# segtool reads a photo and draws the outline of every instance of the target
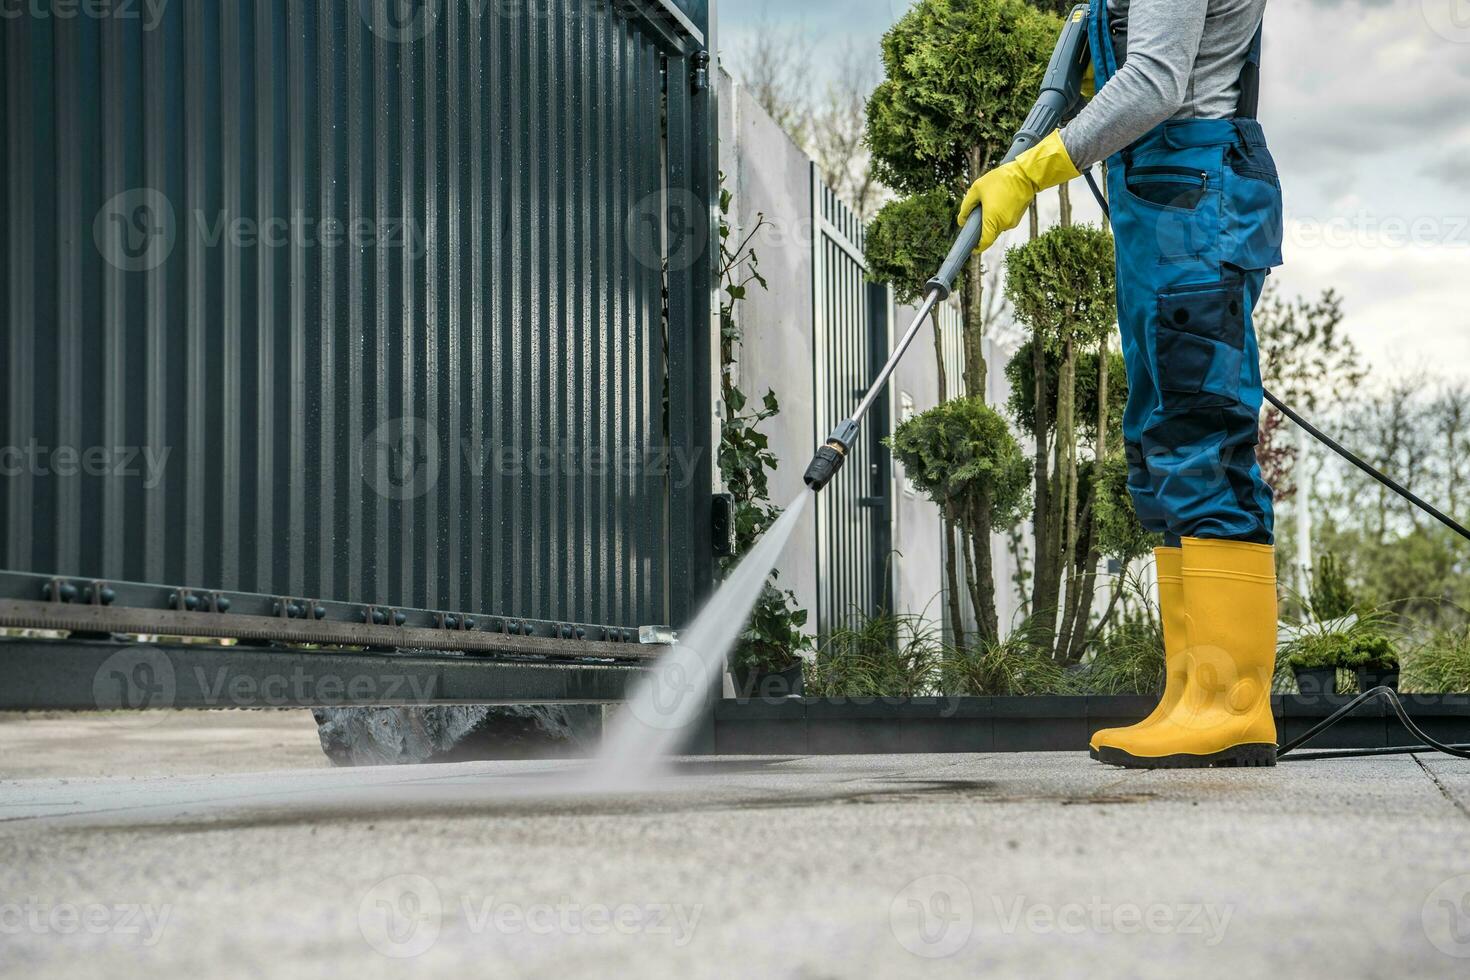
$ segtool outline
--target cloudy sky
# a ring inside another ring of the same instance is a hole
[[[1344,295],[1348,330],[1381,378],[1420,371],[1470,381],[1470,0],[1275,0],[1268,5],[1262,117],[1283,177],[1287,209],[1286,267],[1278,272],[1280,286],[1290,293],[1315,294],[1331,286]],[[813,76],[820,78],[850,42],[876,49],[881,33],[908,7],[908,0],[720,0],[721,48],[737,51],[762,26],[792,31],[809,41]],[[1097,220],[1088,199],[1078,209]]]

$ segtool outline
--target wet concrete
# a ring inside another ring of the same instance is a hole
[[[1470,963],[1470,763],[1433,759],[1320,762],[1262,770],[1127,774],[1066,754],[690,760],[644,794],[587,796],[564,789],[578,762],[512,762],[383,769],[274,768],[259,773],[5,780],[0,791],[0,971],[25,976],[389,975],[410,964],[436,975],[585,976],[1170,976],[1465,976]]]

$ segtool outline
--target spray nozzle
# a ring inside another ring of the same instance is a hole
[[[804,476],[805,483],[813,492],[819,492],[827,487],[844,465],[858,434],[858,424],[852,420],[845,420],[837,428],[824,446],[818,450]]]

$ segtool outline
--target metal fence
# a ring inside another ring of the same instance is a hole
[[[888,289],[867,282],[864,255],[865,230],[860,220],[823,181],[813,164],[815,343],[816,430],[824,435],[852,412],[884,361],[891,346]],[[823,636],[890,606],[886,564],[891,541],[890,458],[881,440],[890,432],[889,403],[884,398],[873,408],[843,470],[817,501],[818,598],[817,627]]]
[[[713,99],[707,83],[706,2],[565,0],[506,5],[469,0],[401,6],[381,0],[203,0],[161,5],[156,24],[144,17],[27,15],[4,19],[3,78],[3,350],[6,391],[0,403],[0,597],[40,599],[33,576],[160,583],[234,592],[624,626],[680,621],[709,582],[709,368]]]

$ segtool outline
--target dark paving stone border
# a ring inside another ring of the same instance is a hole
[[[802,698],[719,701],[714,712],[713,753],[724,755],[814,755],[1066,751],[1086,751],[1093,730],[1135,724],[1150,712],[1157,699],[1143,696],[1057,697],[1013,698],[816,699]],[[1415,742],[1385,703],[1369,702],[1312,743],[1309,748],[1373,748],[1408,745]],[[1432,736],[1445,742],[1470,743],[1470,695],[1403,695],[1409,715]],[[1353,699],[1349,696],[1285,696],[1272,697],[1282,741],[1297,737]]]

